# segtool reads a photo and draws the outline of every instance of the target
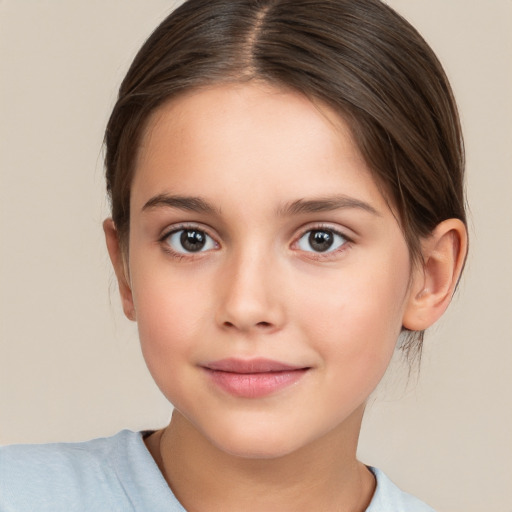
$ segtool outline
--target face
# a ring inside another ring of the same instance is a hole
[[[299,95],[260,84],[217,86],[190,93],[161,107],[150,120],[142,142],[132,186],[127,288],[124,299],[134,310],[145,360],[156,383],[175,408],[209,441],[226,452],[249,457],[273,457],[289,453],[333,433],[346,431],[385,372],[401,329],[408,300],[411,271],[408,249],[398,224],[354,144],[347,126],[330,110]]]

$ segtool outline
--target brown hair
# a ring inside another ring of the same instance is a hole
[[[396,210],[413,259],[420,259],[420,239],[429,235],[439,222],[455,217],[466,223],[463,183],[464,153],[458,113],[448,80],[434,53],[414,28],[391,8],[377,0],[188,0],[161,23],[138,52],[120,88],[119,96],[108,123],[105,136],[107,189],[111,202],[112,214],[121,242],[124,246],[129,234],[130,191],[138,145],[148,117],[159,105],[185,91],[218,83],[258,80],[298,91],[329,106],[347,121],[362,154],[387,198]],[[424,333],[416,332],[405,337],[404,348],[420,347]]]

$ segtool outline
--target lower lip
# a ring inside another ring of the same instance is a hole
[[[206,369],[209,374],[212,381],[220,388],[224,391],[236,397],[251,398],[258,398],[267,396],[277,392],[294,384],[300,380],[309,369],[302,369],[257,373],[235,373]]]

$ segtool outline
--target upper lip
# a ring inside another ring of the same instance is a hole
[[[249,359],[248,360],[233,358],[224,359],[207,363],[203,367],[211,370],[243,374],[288,371],[307,369],[305,367],[287,364],[277,361],[263,358]]]

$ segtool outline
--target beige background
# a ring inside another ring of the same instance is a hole
[[[106,213],[101,152],[102,132],[121,78],[140,43],[171,8],[172,2],[160,0],[0,0],[0,249],[0,443],[76,440],[112,434],[124,427],[135,429],[160,427],[168,420],[170,407],[155,389],[139,353],[135,326],[122,318],[99,224]],[[404,368],[394,367],[369,408],[362,435],[360,455],[367,462],[381,467],[399,484],[443,512],[512,512],[512,211],[512,4],[511,0],[394,0],[389,3],[416,25],[443,61],[458,98],[466,139],[468,167],[468,194],[471,205],[471,253],[462,284],[446,318],[428,334],[420,378],[407,384]]]

